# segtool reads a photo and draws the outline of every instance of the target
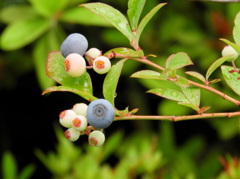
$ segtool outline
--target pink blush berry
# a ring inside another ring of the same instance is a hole
[[[79,131],[74,130],[76,129],[71,128],[67,129],[64,133],[64,136],[71,141],[75,141],[79,139],[80,135]]]
[[[70,54],[66,57],[66,58],[64,62],[64,68],[65,70],[68,74],[69,75],[73,77],[77,77],[82,75],[85,72],[86,68],[86,62],[84,58],[81,55],[74,53]]]
[[[111,63],[109,59],[107,57],[103,56],[100,56],[96,58],[93,62],[93,67],[94,71],[98,73],[99,74],[103,74],[107,73],[110,69],[111,67]]]
[[[59,115],[59,121],[61,125],[67,128],[73,127],[72,126],[72,120],[77,116],[75,112],[72,110],[66,110],[62,111]]]
[[[85,117],[81,115],[77,115],[75,118],[74,120],[73,118],[72,124],[73,128],[78,131],[82,131],[86,129],[87,127],[87,122],[88,124],[86,117]]]

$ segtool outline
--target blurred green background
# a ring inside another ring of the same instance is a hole
[[[162,121],[128,121],[114,122],[112,126],[105,131],[106,137],[106,144],[100,148],[87,147],[87,136],[82,136],[80,140],[72,144],[64,139],[58,123],[58,115],[62,110],[70,108],[77,102],[87,102],[74,94],[58,92],[43,96],[41,94],[44,89],[54,84],[45,74],[45,64],[49,51],[58,51],[61,43],[68,34],[76,32],[84,34],[89,42],[89,47],[97,47],[104,52],[116,47],[130,47],[127,39],[105,22],[85,9],[76,6],[80,3],[96,1],[78,0],[44,0],[48,6],[42,7],[38,0],[1,0],[0,5],[0,25],[1,39],[5,36],[16,37],[17,41],[10,41],[0,45],[0,150],[2,165],[2,177],[6,179],[15,178],[58,178],[63,179],[88,178],[165,178],[185,178],[189,179],[202,178],[214,178],[227,179],[239,177],[240,168],[239,159],[240,153],[239,124],[239,117],[228,119],[212,119],[187,121],[174,123]],[[218,39],[223,37],[232,41],[232,30],[235,16],[240,10],[240,3],[231,3],[203,2],[183,0],[171,0],[167,1],[149,0],[145,6],[143,15],[160,2],[168,2],[151,21],[144,31],[139,44],[146,54],[155,54],[159,56],[152,61],[163,65],[169,55],[182,51],[188,53],[195,65],[192,69],[204,74],[211,63],[220,57],[222,48],[225,44]],[[171,101],[159,98],[150,94],[145,94],[145,90],[163,85],[159,81],[130,79],[129,76],[136,71],[148,67],[132,61],[127,61],[117,90],[116,105],[119,109],[123,109],[127,106],[140,109],[139,114],[180,115],[192,114],[192,111]],[[206,91],[202,91],[202,106],[213,106],[208,112],[232,111],[239,109],[235,106]],[[101,87],[104,77],[91,72],[95,96],[102,97]],[[127,0],[103,0],[98,2],[108,3],[125,13],[127,9]],[[224,81],[213,86],[232,96],[237,96],[225,85]],[[220,71],[216,71],[213,75],[217,78],[222,78]],[[236,62],[239,67],[240,62]]]

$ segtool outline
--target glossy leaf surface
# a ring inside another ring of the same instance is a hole
[[[24,46],[32,42],[49,29],[51,22],[48,20],[40,18],[33,18],[35,19],[20,21],[11,24],[3,31],[1,39],[1,47],[5,50],[15,50]]]
[[[240,45],[240,12],[236,15],[234,23],[235,25],[233,29],[233,37],[236,43],[236,44]]]
[[[127,13],[132,29],[132,30],[136,30],[138,25],[139,19],[145,3],[147,1],[145,0],[129,0],[128,3],[128,9]]]
[[[135,73],[131,75],[131,77],[135,78],[139,78],[154,79],[160,79],[161,74],[158,72],[151,70],[140,70],[142,71],[135,72]]]
[[[193,63],[187,54],[183,52],[179,52],[179,53],[174,54],[168,57],[167,61],[166,62],[166,68],[169,69],[178,69],[189,65],[193,65]]]
[[[131,41],[133,40],[133,34],[131,30],[130,25],[127,20],[125,16],[119,11],[111,6],[108,5],[103,3],[88,3],[80,5],[88,9],[94,13],[95,13],[103,18],[113,25],[116,28],[125,36]]]
[[[47,63],[47,72],[48,76],[57,82],[63,85],[64,86],[70,87],[72,89],[76,89],[74,90],[81,91],[87,93],[92,94],[92,84],[91,80],[90,75],[86,72],[82,75],[78,77],[72,77],[67,74],[63,66],[65,58],[62,56],[60,52],[51,52],[49,55]]]
[[[234,68],[230,66],[226,66],[224,65],[222,66],[221,67],[222,73],[224,77],[224,78],[231,89],[240,96],[240,79],[237,78],[240,78],[240,74],[235,72],[233,73],[228,72],[235,69]]]
[[[211,74],[220,66],[226,61],[229,59],[231,59],[232,56],[230,54],[229,56],[225,56],[220,58],[213,63],[208,69],[206,75],[206,79],[208,79]]]
[[[111,67],[110,71],[109,71],[104,80],[103,89],[103,94],[105,99],[108,100],[114,107],[114,99],[116,95],[116,90],[119,79],[125,60],[121,60]]]

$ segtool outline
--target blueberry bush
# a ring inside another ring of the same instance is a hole
[[[205,90],[239,107],[240,102],[235,95],[234,98],[213,85],[223,80],[211,76],[220,67],[226,85],[234,91],[236,95],[240,95],[239,88],[240,81],[239,70],[235,62],[240,52],[238,33],[240,33],[239,14],[236,17],[233,32],[234,42],[224,39],[219,39],[227,44],[222,51],[222,56],[213,62],[208,68],[206,72],[202,74],[190,67],[194,65],[189,55],[184,52],[178,52],[167,57],[163,65],[156,61],[157,55],[151,54],[145,54],[144,50],[140,47],[140,38],[145,27],[151,19],[166,3],[160,3],[152,9],[140,20],[141,14],[146,1],[138,1],[130,0],[128,3],[127,18],[119,11],[113,7],[103,3],[88,3],[80,5],[98,15],[110,23],[128,39],[130,47],[118,47],[111,49],[104,53],[101,57],[107,59],[107,61],[98,61],[99,57],[92,57],[87,55],[88,66],[77,63],[78,59],[73,65],[67,64],[68,68],[63,67],[68,59],[66,52],[77,53],[82,56],[87,50],[87,40],[80,34],[77,35],[81,37],[73,37],[76,33],[69,35],[61,46],[61,52],[58,51],[50,52],[49,55],[46,68],[48,76],[60,84],[60,85],[47,88],[42,94],[57,91],[69,91],[77,94],[86,100],[95,102],[98,97],[93,95],[93,87],[91,77],[87,71],[94,69],[98,74],[102,67],[108,66],[102,88],[103,97],[116,109],[109,119],[93,119],[88,109],[86,117],[90,124],[90,127],[102,129],[107,127],[102,122],[109,121],[109,126],[112,121],[125,120],[167,120],[175,122],[185,120],[191,120],[207,118],[230,118],[240,115],[239,111],[206,112],[214,106],[200,104],[202,100],[201,90]],[[157,83],[164,84],[164,86],[151,88],[146,92],[163,98],[175,101],[180,105],[190,108],[196,113],[189,115],[176,116],[173,110],[171,115],[137,115],[139,108],[130,109],[127,107],[119,110],[115,104],[118,83],[123,68],[128,68],[125,62],[131,60],[145,64],[150,68],[134,72],[130,77],[140,79],[150,80],[154,79]],[[96,111],[95,115],[104,115],[108,116],[109,110],[107,106]],[[239,126],[235,125],[235,130],[238,130]],[[83,68],[89,69],[83,72]],[[69,74],[72,70],[74,75]],[[84,130],[89,131],[89,127]],[[78,75],[75,76],[75,70]]]
[[[30,0],[28,5],[6,8],[1,15],[1,21],[9,24],[1,35],[1,49],[8,51],[19,49],[30,44],[33,49],[32,57],[40,86],[44,90],[42,94],[47,98],[55,94],[47,95],[52,92],[69,92],[74,94],[73,100],[68,100],[71,105],[61,104],[69,107],[56,109],[59,104],[51,106],[59,113],[56,135],[58,140],[55,150],[46,154],[42,148],[35,150],[35,155],[45,166],[54,178],[180,178],[207,178],[230,179],[239,178],[239,117],[240,93],[239,88],[240,76],[239,65],[240,41],[239,37],[240,25],[239,4],[235,3],[226,5],[223,9],[228,12],[228,24],[220,12],[218,3],[207,4],[194,2],[196,6],[189,6],[192,2],[186,1],[181,2],[173,1],[160,3],[156,0],[149,1],[141,0],[89,2],[83,0],[75,1],[40,1]],[[19,174],[15,172],[11,175],[8,171],[16,171],[16,163],[13,157],[8,152],[3,155],[3,178],[9,179],[13,176],[21,178],[30,178],[36,168],[30,165],[23,167]],[[202,4],[204,8],[213,10],[212,14],[205,11],[197,15],[193,8]],[[180,136],[188,135],[188,130],[197,135],[188,136],[183,142],[178,141]],[[21,12],[22,10],[30,14],[26,15],[10,16],[11,12]],[[215,147],[206,141],[212,141],[216,134],[218,138]],[[102,26],[103,30],[96,27],[95,33],[91,33],[92,28],[88,25]],[[194,10],[183,15],[179,11],[190,8]],[[211,19],[208,25],[202,23],[203,19]],[[176,5],[181,5],[178,10],[172,10]],[[59,98],[63,98],[68,93],[62,93]],[[203,137],[205,133],[210,133],[207,139]],[[76,28],[73,24],[80,24],[80,28]],[[59,129],[59,122],[65,131]],[[229,140],[234,140],[228,147]],[[229,30],[232,25],[234,31]],[[228,148],[227,152],[221,148]],[[177,125],[178,132],[174,130]],[[194,22],[195,17],[198,21]]]

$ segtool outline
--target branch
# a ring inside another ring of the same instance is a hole
[[[213,113],[206,113],[193,115],[179,116],[162,116],[148,115],[144,116],[140,115],[133,115],[121,117],[115,117],[114,119],[115,121],[126,120],[167,120],[175,122],[178,121],[190,120],[197,119],[212,118],[221,117],[228,118],[238,116],[240,116],[240,111],[236,111],[238,112],[231,112]]]

